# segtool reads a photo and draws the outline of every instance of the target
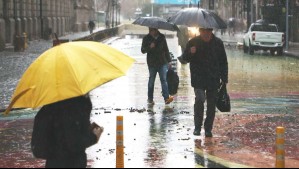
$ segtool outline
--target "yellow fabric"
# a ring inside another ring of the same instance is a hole
[[[126,71],[132,66],[134,59],[119,51],[107,45],[97,42],[83,41],[85,42],[73,42],[65,43],[47,50],[32,63],[23,75],[13,95],[11,104],[14,104],[10,108],[36,108],[51,103],[86,94],[93,89],[103,84],[121,76],[125,75]]]

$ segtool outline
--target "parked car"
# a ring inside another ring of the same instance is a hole
[[[243,40],[243,45],[244,53],[250,52],[248,54],[253,55],[255,50],[263,50],[265,51],[270,50],[271,55],[274,55],[276,51],[278,56],[283,54],[283,48],[285,40],[285,36],[283,32],[278,32],[278,28],[276,24],[258,23],[253,23],[249,28],[248,32],[244,35]]]

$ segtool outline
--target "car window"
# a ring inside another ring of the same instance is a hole
[[[253,25],[251,29],[252,31],[256,31],[271,32],[277,32],[277,30],[276,26],[272,25]]]

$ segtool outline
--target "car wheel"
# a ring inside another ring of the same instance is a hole
[[[249,47],[248,51],[249,49],[249,54],[252,55],[254,54],[254,50],[251,44],[250,43],[249,41]]]
[[[270,53],[273,57],[275,54],[275,50],[271,49],[270,52]]]
[[[283,54],[283,48],[278,48],[277,50],[277,54],[278,56],[282,56]]]
[[[245,43],[245,41],[243,41],[243,49],[244,53],[248,53],[248,48]]]

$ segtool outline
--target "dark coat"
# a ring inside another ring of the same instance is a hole
[[[48,131],[50,145],[50,157],[46,159],[46,168],[79,168],[86,167],[87,163],[87,159],[85,151],[86,148],[96,143],[97,141],[97,137],[92,131],[90,127],[90,115],[92,108],[92,104],[90,98],[86,98],[82,96],[74,98],[43,106],[37,114],[35,120],[37,120],[43,116],[52,117],[50,122],[44,123],[45,128],[51,124],[51,130]],[[35,125],[33,129],[34,131],[36,126]]]
[[[192,87],[199,89],[216,89],[220,86],[220,81],[227,83],[228,81],[228,66],[227,57],[222,40],[213,35],[212,40],[208,43],[201,40],[200,36],[195,37],[188,42],[186,49],[183,55],[183,59],[188,62],[190,62],[191,80]],[[190,49],[192,46],[196,46],[196,52],[193,56],[190,52]]]
[[[95,27],[95,23],[93,21],[89,21],[88,28],[90,29],[94,29]]]
[[[154,37],[149,34],[144,37],[142,43],[141,52],[144,53],[142,54],[147,53],[147,63],[149,67],[152,67],[161,66],[165,64],[167,64],[172,61],[171,60],[167,43],[165,36],[159,32],[158,38],[156,40]],[[151,49],[150,46],[153,41],[155,43],[156,47]]]

